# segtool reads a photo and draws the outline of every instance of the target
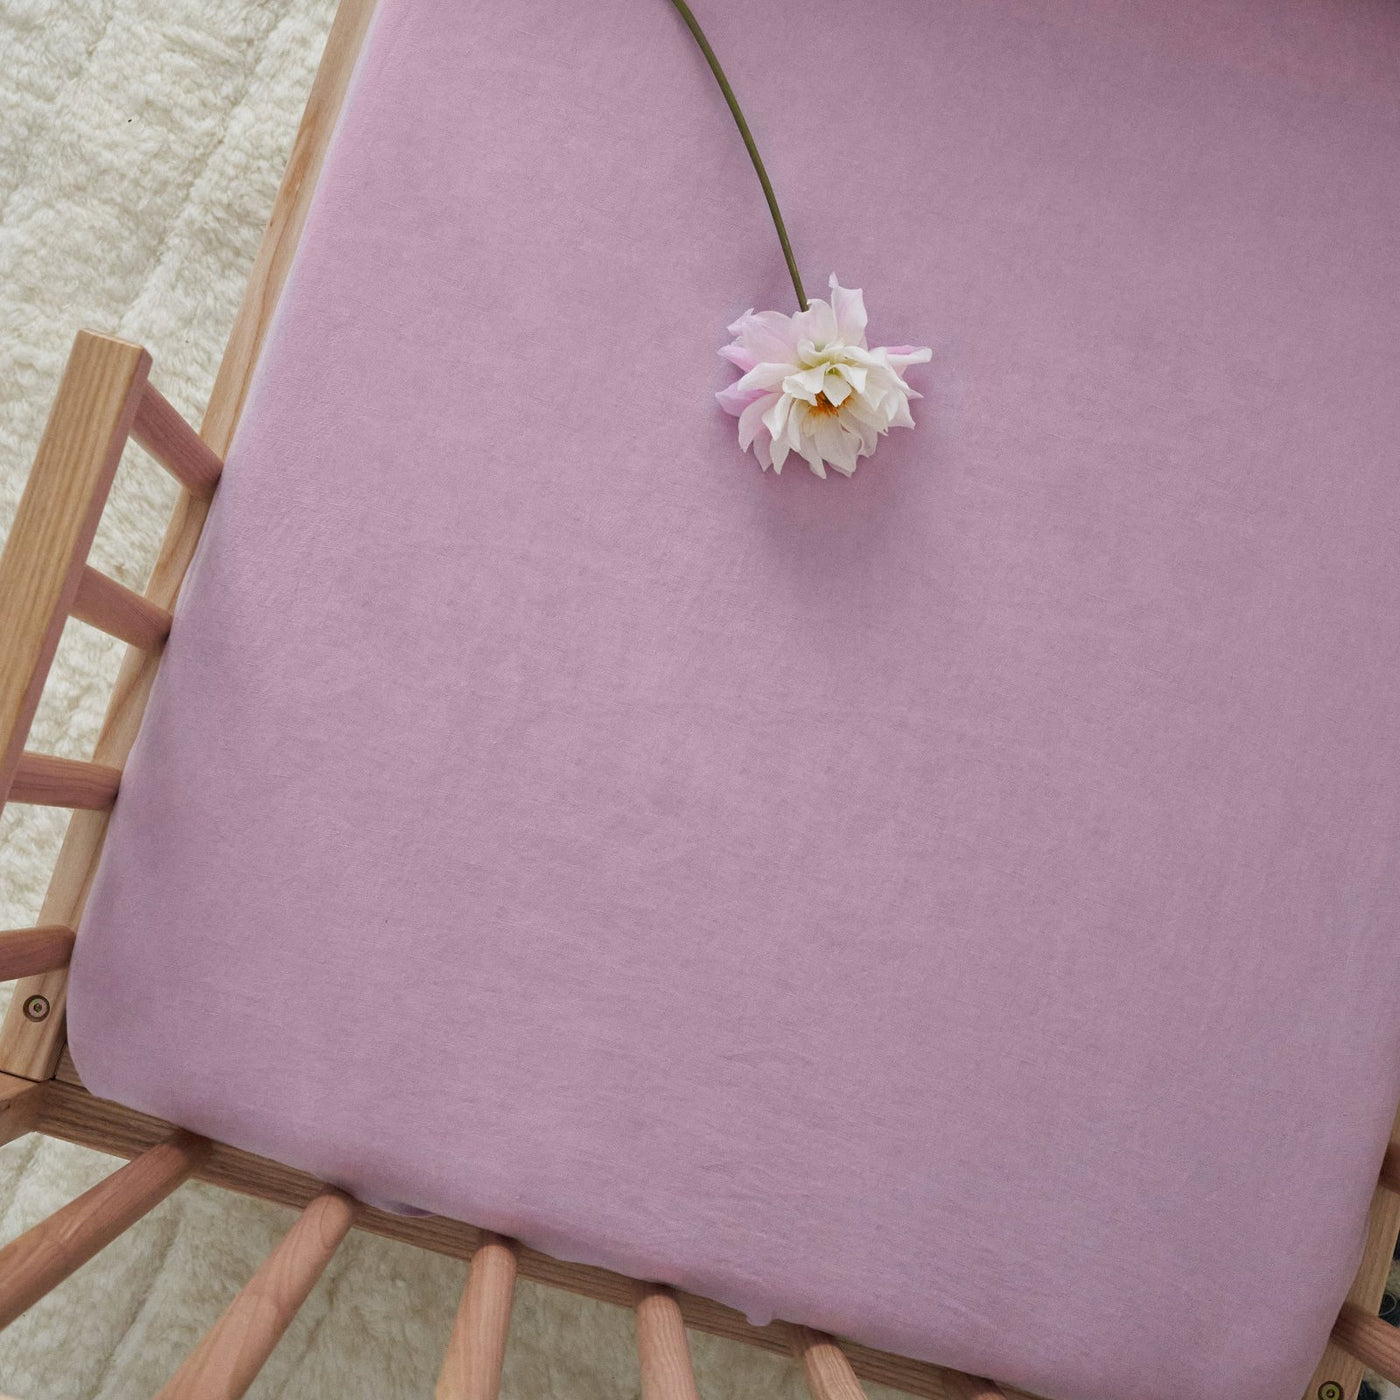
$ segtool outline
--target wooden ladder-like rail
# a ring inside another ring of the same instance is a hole
[[[40,1080],[53,1074],[62,1047],[67,965],[93,866],[171,623],[171,614],[182,571],[158,570],[143,596],[88,565],[89,552],[126,442],[133,437],[184,487],[173,528],[189,537],[191,550],[223,468],[220,459],[149,381],[151,358],[143,348],[113,337],[82,331],[75,340],[0,562],[0,809],[14,801],[71,808],[75,815],[37,927],[0,933],[0,978],[22,978],[0,1034],[0,1070]],[[129,644],[128,657],[93,758],[83,761],[30,751],[24,747],[64,626],[72,616]]]
[[[235,1400],[250,1387],[363,1208],[341,1191],[323,1185],[301,1212],[293,1226],[159,1392],[155,1400]],[[0,1250],[0,1329],[9,1324],[206,1165],[216,1145],[178,1129],[135,1156],[130,1162]],[[506,1350],[520,1249],[516,1242],[482,1230],[471,1257],[463,1294],[448,1340],[435,1393],[436,1400],[497,1400]],[[658,1284],[636,1283],[633,1302],[642,1400],[700,1400],[678,1295]],[[865,1393],[841,1345],[830,1336],[805,1327],[790,1326],[791,1348],[802,1366],[812,1400],[864,1400]],[[0,1075],[0,1143],[38,1127],[49,1086]],[[993,1383],[946,1373],[947,1400],[1005,1400]]]

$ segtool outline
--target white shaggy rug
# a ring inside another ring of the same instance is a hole
[[[0,534],[8,528],[72,335],[79,326],[116,333],[148,346],[161,390],[197,421],[209,391],[330,20],[334,0],[3,0],[0,17]],[[195,1184],[186,1186],[0,1337],[0,1392],[23,1400],[132,1400],[153,1394],[289,1225],[292,1212]],[[464,1265],[354,1232],[250,1394],[306,1400],[429,1396],[465,1272]],[[638,1392],[629,1313],[523,1283],[518,1294],[504,1389],[511,1397],[627,1397]],[[90,753],[116,667],[116,648],[98,633],[70,623],[32,738],[33,747],[80,757]],[[0,1240],[8,1240],[112,1170],[114,1159],[32,1136],[0,1149]],[[161,472],[131,450],[95,547],[95,562],[132,586],[144,584],[173,496]],[[0,928],[33,923],[63,828],[58,815],[20,806],[0,820]],[[796,1397],[804,1393],[794,1366],[744,1347],[694,1335],[692,1342],[704,1395]]]

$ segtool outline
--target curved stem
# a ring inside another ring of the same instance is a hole
[[[778,236],[801,311],[807,311],[808,304],[795,259],[775,194],[751,132],[730,84],[718,59],[685,0],[671,0],[705,57],[727,103],[760,181]]]

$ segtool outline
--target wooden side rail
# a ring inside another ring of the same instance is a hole
[[[120,770],[111,766],[24,751],[15,767],[9,798],[15,802],[91,810],[106,810],[116,798],[121,776]]]
[[[1400,1195],[1400,1148],[1393,1142],[1385,1154],[1380,1175],[1380,1186],[1394,1195]]]
[[[1005,1392],[989,1380],[959,1373],[950,1372],[946,1387],[948,1400],[1006,1400]]]
[[[1400,1385],[1400,1330],[1373,1314],[1366,1313],[1349,1303],[1344,1305],[1332,1333],[1332,1342],[1391,1383]]]
[[[88,566],[87,557],[127,438],[133,432],[187,489],[205,498],[212,494],[222,467],[218,458],[149,382],[150,356],[140,346],[84,331],[76,338],[0,562],[0,806],[8,800],[28,758],[23,748],[67,616],[74,615],[144,649],[158,648],[170,630],[169,609],[136,594]]]
[[[171,613],[85,564],[81,570],[79,584],[71,615],[140,649],[154,650],[164,642],[169,632],[172,620]]]
[[[0,1146],[39,1128],[43,1096],[47,1093],[47,1086],[8,1075],[0,1075]]]
[[[218,457],[149,382],[150,356],[138,345],[85,331],[77,335],[0,561],[0,810],[9,800],[71,808],[75,812],[39,920],[45,926],[76,929],[111,807],[171,620],[171,610],[184,564],[172,576],[168,561],[159,562],[145,597],[90,567],[87,558],[126,440],[134,434],[186,489],[175,516],[182,552],[190,555],[222,467]],[[106,631],[131,647],[91,763],[26,751],[29,731],[65,622],[71,616]],[[41,1080],[52,1074],[61,1048],[67,961],[24,977],[0,1030],[0,1071]]]
[[[197,435],[183,431],[164,398],[146,387],[149,359],[133,346],[124,349],[136,355],[112,440],[131,426],[148,452],[189,486],[179,497],[146,590],[146,602],[169,614],[209,513],[209,489],[231,442],[315,192],[316,183],[374,8],[374,0],[340,0],[273,208]],[[16,518],[0,571],[0,806],[4,805],[17,752],[23,748],[62,624],[51,625],[78,601],[65,595],[71,579],[15,612],[7,600],[21,598],[13,584],[41,575],[48,580],[75,556],[87,563],[88,540],[80,530],[69,540],[38,541],[21,520],[49,521],[51,498],[75,491],[57,455],[75,454],[99,435],[76,433],[73,406],[94,400],[94,358],[119,358],[119,351],[98,346],[105,336],[78,336],[39,453],[45,489]],[[48,1080],[62,1053],[68,973],[58,970],[22,980],[0,1028],[0,1073]],[[77,928],[106,834],[106,812],[74,811],[38,922]],[[162,652],[135,648],[127,652],[97,742],[93,761],[121,769],[136,738]],[[91,584],[83,604],[89,620],[124,637],[108,600],[93,602]],[[99,472],[93,492],[106,496]]]
[[[73,931],[63,926],[50,926],[0,931],[0,981],[53,971],[67,966],[75,939]]]
[[[648,1285],[643,1287],[635,1307],[635,1318],[642,1400],[699,1400],[683,1318],[677,1298],[671,1289]]]
[[[168,1196],[187,1178],[210,1149],[207,1141],[178,1131],[0,1250],[0,1329],[9,1324]]]
[[[139,402],[132,431],[137,441],[195,497],[206,500],[212,496],[222,470],[222,462],[178,412],[154,387],[148,385]]]
[[[832,1336],[801,1325],[792,1325],[792,1350],[800,1362],[812,1400],[865,1400],[866,1393],[841,1345]],[[991,1381],[948,1370],[943,1376],[946,1400],[1007,1400],[1002,1391]]]
[[[637,1309],[640,1290],[655,1291],[631,1279],[595,1266],[562,1261],[463,1222],[436,1216],[404,1216],[359,1204],[353,1228],[472,1264],[480,1276],[479,1288],[496,1301],[475,1316],[495,1319],[472,1334],[479,1338],[498,1336],[503,1348],[508,1300],[516,1277],[622,1307]],[[170,1124],[93,1096],[78,1084],[67,1060],[56,1079],[36,1088],[39,1131],[101,1151],[133,1157],[170,1134]],[[838,1347],[857,1377],[928,1400],[1000,1400],[996,1388],[932,1363],[910,1359],[844,1339]],[[192,1174],[197,1180],[301,1210],[328,1188],[309,1174],[216,1142]],[[685,1328],[752,1346],[778,1357],[792,1357],[795,1329],[784,1320],[755,1325],[740,1312],[707,1298],[677,1290],[672,1295]],[[1005,1400],[1028,1400],[1024,1393],[1004,1388]],[[646,1308],[641,1327],[652,1340]],[[458,1400],[458,1394],[449,1389],[439,1400]],[[482,1254],[483,1247],[494,1243],[501,1249]],[[495,1374],[493,1364],[481,1367],[484,1374]]]
[[[498,1400],[516,1282],[518,1248],[514,1242],[485,1231],[472,1261],[436,1387],[434,1400]]]
[[[1358,1316],[1375,1318],[1381,1305],[1400,1230],[1400,1193],[1396,1179],[1400,1156],[1400,1114],[1397,1114],[1371,1205],[1362,1257],[1343,1312],[1343,1318]],[[1363,1377],[1365,1358],[1342,1338],[1351,1335],[1340,1321],[1315,1369],[1305,1393],[1307,1400],[1355,1400]]]
[[[157,1396],[157,1400],[238,1400],[250,1387],[333,1256],[354,1221],[356,1206],[352,1199],[329,1188],[310,1202],[289,1232]]]
[[[866,1393],[854,1373],[849,1361],[834,1338],[829,1335],[801,1325],[792,1325],[792,1351],[801,1364],[809,1392],[813,1400],[865,1400]]]
[[[151,358],[142,348],[111,338],[80,332],[75,341],[0,561],[0,806],[7,800],[64,622],[76,601],[81,575],[123,449],[147,381]]]

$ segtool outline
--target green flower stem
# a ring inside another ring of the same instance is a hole
[[[780,242],[795,291],[800,310],[807,311],[808,303],[792,249],[774,191],[750,130],[730,84],[718,59],[685,0],[671,0],[708,62],[737,126],[761,184]]]

